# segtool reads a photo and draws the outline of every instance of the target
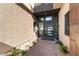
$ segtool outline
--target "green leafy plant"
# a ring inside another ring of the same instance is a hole
[[[33,41],[33,43],[32,41],[33,45],[37,44],[37,42]]]
[[[67,46],[63,46],[65,45],[63,43],[59,41],[58,43],[59,45],[60,50],[64,53],[69,53],[68,50]]]
[[[27,52],[24,50],[22,50],[21,53],[22,56],[26,54]]]
[[[33,42],[34,45],[38,43],[37,42]]]
[[[26,54],[26,51],[25,50],[21,50],[21,49],[14,48],[11,52],[10,56],[22,56]]]

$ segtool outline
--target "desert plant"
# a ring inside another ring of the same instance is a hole
[[[26,54],[26,51],[24,50],[19,49],[15,48],[14,47],[10,54],[10,56],[22,56]]]
[[[22,50],[21,53],[22,57],[23,56],[27,53],[25,50]]]
[[[68,53],[68,50],[67,46],[65,46],[62,42],[58,42],[60,50],[64,53]]]
[[[33,42],[34,45],[38,43],[37,42]]]

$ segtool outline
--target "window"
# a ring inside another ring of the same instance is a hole
[[[52,16],[47,16],[45,19],[45,21],[52,21]]]
[[[39,21],[43,22],[44,21],[44,17],[39,17]]]
[[[65,35],[68,35],[69,37],[69,13],[70,12],[66,13],[65,18]]]

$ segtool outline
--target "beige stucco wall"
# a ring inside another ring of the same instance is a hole
[[[69,49],[69,40],[70,40],[69,36],[65,35],[65,15],[69,10],[69,4],[66,3],[64,4],[63,5],[59,12],[59,40],[63,42],[64,45],[68,46]]]
[[[77,56],[79,56],[79,3],[71,3],[70,6],[70,55]]]
[[[63,3],[53,3],[52,6],[53,4],[53,9],[61,8],[63,5]]]
[[[29,3],[21,3],[28,8],[32,13],[33,11],[33,9],[31,4]]]
[[[12,47],[18,46],[26,42],[35,38],[35,35],[33,31],[33,21],[34,21],[31,15],[32,14],[30,14],[26,11],[22,9],[22,8],[15,4],[0,4],[0,42],[2,42]]]

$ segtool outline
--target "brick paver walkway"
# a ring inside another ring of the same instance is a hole
[[[64,55],[59,49],[56,44],[55,41],[50,40],[46,40],[38,39],[38,43],[36,45],[29,49],[26,55],[31,56],[60,56]]]

